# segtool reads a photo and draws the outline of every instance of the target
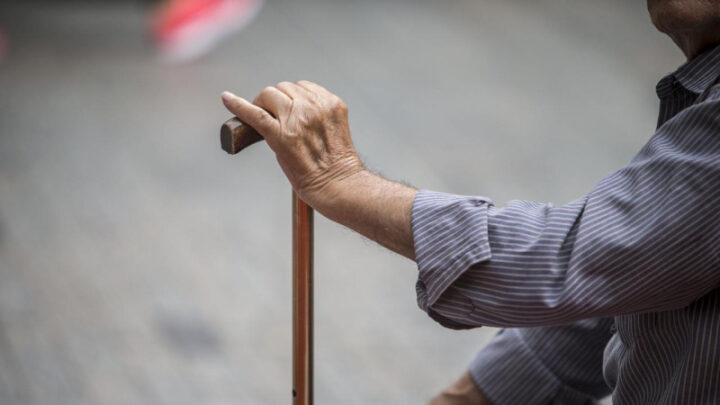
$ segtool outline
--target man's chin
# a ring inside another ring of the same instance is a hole
[[[709,24],[714,24],[720,21],[720,2],[700,0],[648,0],[647,5],[653,23],[658,30],[662,32],[670,35],[683,32],[693,31]]]

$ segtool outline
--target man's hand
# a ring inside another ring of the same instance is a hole
[[[267,87],[251,103],[228,92],[223,93],[222,98],[227,109],[234,114],[243,122],[253,127],[263,136],[270,147],[276,154],[277,160],[294,189],[303,200],[320,211],[330,204],[328,188],[364,170],[363,166],[354,148],[348,124],[348,111],[344,102],[338,97],[319,85],[308,81],[300,81],[296,83],[282,82],[273,87]]]
[[[448,388],[432,399],[429,405],[491,405],[491,403],[479,389],[472,379],[469,372],[465,372],[459,380],[455,384]]]
[[[321,86],[307,81],[301,81],[296,83],[282,82],[274,87],[267,87],[251,103],[230,93],[223,93],[222,98],[227,109],[262,135],[275,154],[280,165],[295,191],[305,202],[330,219],[346,226],[377,242],[385,247],[414,260],[414,247],[411,226],[412,203],[417,192],[414,188],[390,181],[365,170],[354,148],[348,125],[348,111],[344,102]]]

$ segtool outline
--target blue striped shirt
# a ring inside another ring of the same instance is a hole
[[[525,201],[512,201],[500,209],[490,199],[421,191],[413,202],[412,225],[419,276],[416,288],[419,306],[443,326],[459,329],[486,326],[505,327],[478,355],[469,369],[475,382],[495,404],[587,404],[612,393],[615,404],[720,404],[720,83],[720,46],[716,46],[662,79],[657,86],[660,108],[657,130],[629,164],[604,178],[585,196],[562,206]]]

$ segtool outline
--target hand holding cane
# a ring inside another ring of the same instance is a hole
[[[221,129],[221,146],[231,155],[264,138],[275,154],[278,162],[293,188],[293,388],[294,404],[312,404],[312,342],[313,338],[312,259],[312,248],[313,206],[330,219],[341,217],[344,209],[338,205],[338,196],[347,188],[346,181],[356,175],[364,172],[364,168],[354,148],[349,129],[347,107],[341,99],[323,87],[312,82],[300,81],[296,83],[283,82],[267,87],[251,102],[227,92],[223,93],[223,104],[237,117],[226,122]]]

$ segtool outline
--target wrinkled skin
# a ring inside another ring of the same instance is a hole
[[[300,81],[296,83],[282,82],[261,91],[251,104],[239,97],[223,96],[224,102],[229,110],[261,133],[270,147],[276,154],[277,160],[294,189],[303,200],[313,206],[324,206],[322,195],[329,185],[336,183],[363,170],[363,166],[355,150],[350,134],[348,122],[348,109],[343,101],[320,85],[307,81]]]

